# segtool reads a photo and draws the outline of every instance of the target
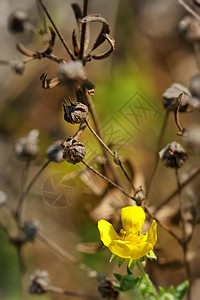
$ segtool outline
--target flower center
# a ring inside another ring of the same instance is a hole
[[[144,237],[141,230],[140,226],[138,222],[133,225],[134,224],[130,224],[127,222],[126,226],[126,230],[122,229],[121,228],[120,233],[121,235],[116,237],[116,239],[123,241],[127,241],[131,243],[136,244],[140,243],[141,241]]]

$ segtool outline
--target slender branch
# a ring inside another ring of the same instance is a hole
[[[23,206],[23,202],[25,198],[34,184],[35,182],[41,174],[46,167],[48,166],[51,161],[52,160],[48,160],[39,170],[33,178],[27,187],[21,195],[19,199],[18,209],[17,209],[16,213],[16,217],[19,221],[22,212]]]
[[[42,0],[38,0],[44,11],[52,25],[58,36],[64,47],[68,53],[72,60],[76,60],[75,59],[66,42],[63,37],[59,31],[52,18],[51,17],[51,16],[46,7],[43,3]]]
[[[39,233],[37,235],[37,239],[39,240],[51,249],[56,253],[68,261],[69,261],[77,266],[82,270],[87,273],[89,277],[94,278],[96,278],[98,274],[95,270],[93,270],[87,266],[83,263],[79,261],[70,253],[60,247],[55,243],[44,235],[45,234]]]
[[[87,295],[75,292],[68,291],[58,287],[52,286],[48,286],[46,290],[44,291],[48,292],[52,292],[57,294],[66,295],[79,298],[94,299],[100,299],[99,297],[95,296]]]
[[[82,160],[82,163],[89,169],[94,173],[106,181],[119,190],[126,196],[135,201],[136,201],[137,204],[137,200],[133,198],[135,197],[130,196],[122,187],[121,187],[105,176],[100,173],[89,164],[86,161]]]
[[[183,6],[186,10],[188,12],[199,21],[200,21],[200,16],[190,7],[182,0],[178,0],[178,3]]]
[[[81,29],[82,27],[81,32],[80,46],[79,59],[82,59],[84,55],[85,38],[86,32],[87,23],[83,23]],[[88,4],[88,0],[84,0],[83,9],[83,19],[86,15],[87,17]]]
[[[75,133],[73,137],[77,139],[78,139],[85,129],[86,127],[86,123],[81,123],[83,124],[80,124],[79,128],[76,133]]]
[[[87,120],[85,121],[89,129],[93,134],[99,141],[104,148],[110,153],[110,155],[114,157],[114,162],[118,165],[119,165],[124,174],[131,185],[131,186],[135,192],[135,188],[133,184],[131,179],[125,169],[120,159],[117,155],[117,152],[115,151],[113,152],[104,142],[99,136],[93,129]]]
[[[154,214],[158,212],[162,207],[170,202],[170,200],[174,198],[178,193],[178,189],[174,190],[159,206],[157,206],[156,211],[155,209]],[[200,168],[198,168],[189,178],[182,183],[180,183],[180,190],[181,190],[190,183],[199,175],[200,175]]]
[[[159,157],[158,153],[162,145],[163,139],[165,132],[169,116],[169,111],[166,111],[166,112],[163,124],[161,130],[158,140],[157,145],[156,156],[155,160],[154,165],[150,174],[147,185],[146,197],[148,197],[151,186],[151,184],[157,170],[158,165],[159,161]]]

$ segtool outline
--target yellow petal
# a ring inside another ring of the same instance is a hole
[[[150,243],[154,246],[157,241],[157,224],[155,220],[153,220],[153,221],[146,236],[146,239],[145,240],[149,243]]]
[[[119,256],[119,257],[126,258],[138,259],[144,256],[153,249],[153,248],[152,244],[145,242],[135,245],[129,242],[125,241],[117,240],[113,240],[109,246],[109,250],[113,253]]]
[[[145,219],[145,215],[144,211],[141,207],[137,206],[126,206],[128,207],[124,207],[121,211],[121,217],[122,223],[124,230],[128,231],[128,232],[132,231],[133,233],[136,232],[141,231],[141,229],[144,223]]]
[[[113,224],[111,224],[105,220],[100,220],[98,223],[98,228],[100,232],[100,237],[102,241],[105,246],[109,246],[110,243],[117,238],[118,235],[117,234],[112,225]]]

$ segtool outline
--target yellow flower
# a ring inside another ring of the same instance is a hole
[[[125,258],[138,259],[144,256],[152,250],[153,250],[153,247],[157,241],[157,225],[155,219],[152,223],[149,230],[146,234],[142,234],[142,227],[144,223],[145,219],[145,215],[144,211],[141,207],[135,206],[126,206],[121,211],[121,218],[123,229],[120,230],[120,235],[118,235],[113,227],[110,223],[105,220],[100,220],[98,223],[98,228],[100,232],[100,237],[105,246],[107,246],[112,253],[120,257]]]

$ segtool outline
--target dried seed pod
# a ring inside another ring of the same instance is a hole
[[[192,97],[192,103],[193,107],[198,108],[200,108],[200,73],[198,73],[191,77],[190,82],[189,89],[191,93]]]
[[[163,94],[163,99],[162,103],[166,110],[170,111],[174,111],[174,110],[176,107],[179,96],[182,94],[181,104],[179,110],[181,112],[185,112],[190,110],[192,105],[191,102],[191,95],[188,89],[182,85],[177,83],[173,83]]]
[[[74,164],[79,163],[85,157],[86,151],[83,143],[80,142],[76,139],[72,137],[69,137],[64,144],[65,148],[64,146],[63,158],[68,162]]]
[[[106,279],[102,281],[101,281],[98,287],[98,290],[100,294],[103,297],[101,298],[112,299],[117,299],[119,295],[119,292],[113,288],[113,286],[111,280],[107,279]]]
[[[54,162],[62,162],[64,160],[63,157],[64,146],[62,145],[63,141],[64,140],[59,140],[57,141],[56,141],[47,148],[46,152],[48,159]]]
[[[48,272],[46,270],[38,269],[31,275],[30,281],[29,290],[28,288],[30,294],[41,294],[45,293],[48,289],[49,284],[50,286],[50,281]]]
[[[34,241],[36,237],[38,230],[39,226],[39,222],[37,221],[28,221],[24,223],[22,230],[20,234],[21,236],[21,240],[26,241]]]
[[[63,105],[64,111],[64,118],[66,122],[73,124],[79,124],[84,122],[88,117],[88,107],[84,104],[80,102],[72,103],[71,101],[71,105],[67,105],[66,101]]]
[[[166,167],[176,168],[180,168],[185,162],[188,157],[187,154],[184,149],[180,144],[176,142],[173,142],[169,144],[159,152],[159,155]]]
[[[17,9],[9,16],[8,21],[8,28],[10,32],[14,33],[18,33],[22,32],[26,29],[27,25],[29,22],[29,18],[27,12],[22,9]]]
[[[185,16],[180,22],[178,28],[179,26],[179,30],[182,35],[187,41],[192,43],[200,41],[200,22],[195,18],[191,16]]]
[[[17,59],[15,59],[11,61],[10,64],[11,68],[16,74],[23,75],[23,74],[25,70],[25,64],[21,61]]]
[[[86,76],[84,68],[82,62],[78,60],[74,61],[72,61],[65,63],[61,63],[59,64],[58,77],[61,83],[66,85],[68,88],[72,89],[76,88],[83,83],[86,78]]]
[[[39,131],[36,129],[32,129],[34,130],[31,130],[27,137],[24,137],[18,140],[14,146],[14,152],[18,158],[23,159],[33,159],[37,156],[38,152],[38,141]]]

